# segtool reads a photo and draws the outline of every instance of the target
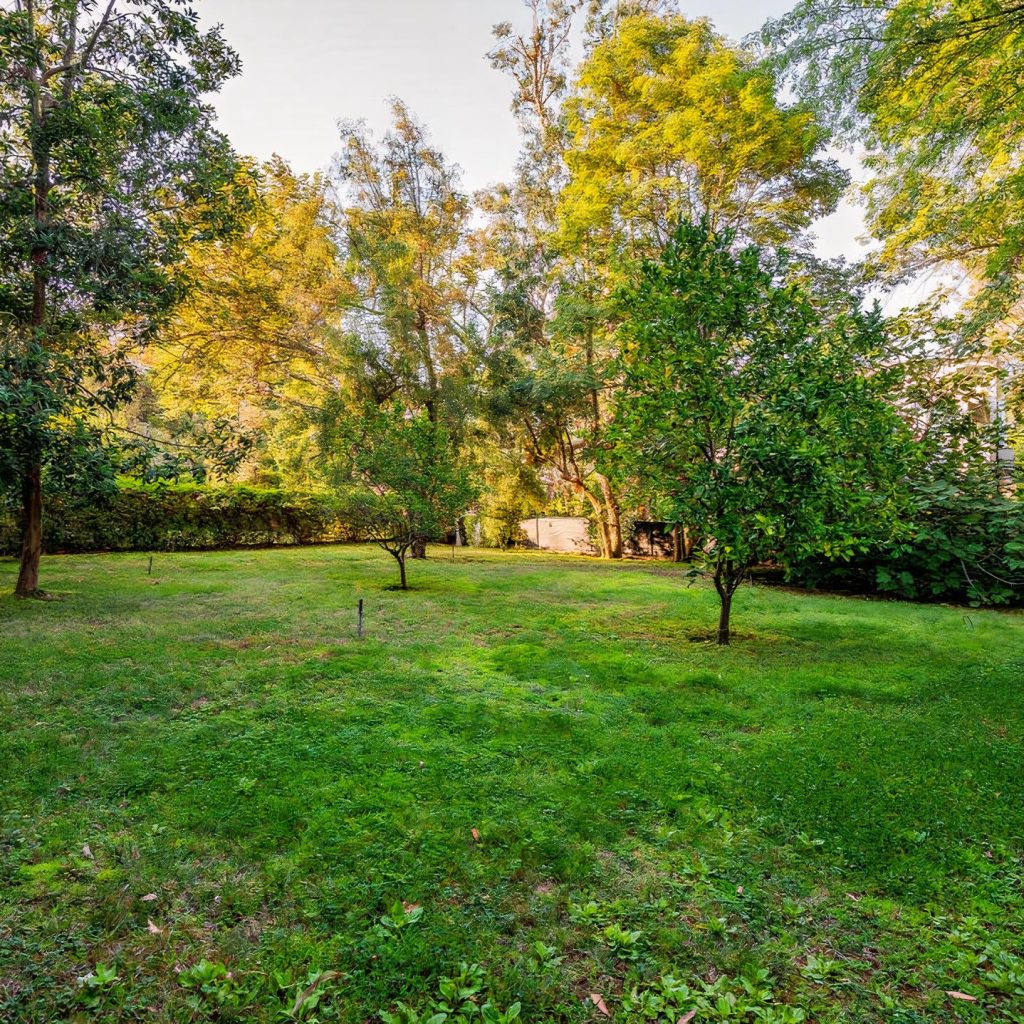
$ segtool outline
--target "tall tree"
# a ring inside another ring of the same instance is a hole
[[[680,220],[706,218],[715,230],[733,229],[741,239],[772,243],[790,242],[820,216],[832,211],[848,178],[835,161],[819,156],[828,132],[807,106],[787,106],[778,101],[776,77],[745,50],[730,45],[703,20],[641,14],[620,19],[613,34],[598,41],[580,69],[567,111],[569,181],[561,197],[562,227],[569,247],[603,240],[616,251],[641,257],[665,244]]]
[[[717,642],[729,644],[732,597],[750,568],[762,560],[791,561],[817,555],[843,560],[899,533],[903,480],[910,450],[910,435],[888,400],[888,376],[876,363],[882,347],[878,314],[852,313],[823,324],[814,305],[797,286],[783,284],[771,252],[752,245],[736,253],[733,233],[715,233],[706,222],[682,225],[659,259],[644,264],[635,283],[620,295],[622,322],[619,332],[623,385],[614,406],[618,456],[640,479],[662,495],[671,520],[691,523],[702,537],[703,553],[721,602]]]
[[[979,328],[1001,323],[996,342],[1009,342],[1020,353],[1021,298],[1024,274],[1024,8],[1014,0],[862,0],[801,0],[787,16],[767,22],[762,37],[790,82],[849,143],[863,145],[872,175],[866,186],[869,225],[881,244],[876,267],[892,280],[926,270],[967,272],[970,307]]]
[[[490,55],[493,66],[509,75],[513,83],[513,110],[520,125],[523,145],[514,180],[484,197],[484,208],[490,216],[489,257],[498,279],[492,303],[491,418],[505,444],[515,446],[552,482],[589,502],[605,557],[621,557],[622,543],[618,497],[610,477],[599,468],[596,449],[600,444],[603,382],[595,342],[596,310],[592,269],[577,255],[566,261],[557,245],[560,197],[568,179],[564,158],[567,141],[563,104],[570,80],[574,19],[583,4],[566,0],[526,0],[530,18],[529,30],[517,33],[509,22],[495,26],[496,45]]]
[[[350,368],[358,385],[379,405],[400,397],[405,404],[425,410],[431,422],[444,422],[457,437],[465,410],[467,380],[480,344],[476,298],[480,283],[478,266],[470,246],[472,204],[460,187],[458,172],[429,141],[426,132],[402,102],[392,103],[393,125],[377,145],[362,124],[342,125],[342,150],[337,162],[338,185],[342,195],[342,247],[354,293],[344,309],[344,327],[349,339]]]
[[[343,378],[336,393],[342,404],[327,404],[326,409],[344,408],[346,402],[383,409],[397,402],[415,416],[422,412],[457,458],[464,446],[466,424],[472,410],[474,375],[483,348],[477,297],[481,284],[479,264],[471,240],[472,204],[460,187],[458,170],[429,142],[426,131],[401,101],[392,101],[393,125],[377,144],[362,124],[342,125],[342,150],[337,162],[338,185],[342,196],[342,247],[353,294],[344,305],[342,356]],[[418,536],[412,546],[413,557],[425,557],[425,539]]]
[[[809,111],[778,103],[773,75],[756,67],[752,55],[728,45],[703,22],[686,21],[667,0],[588,4],[586,57],[574,76],[570,64],[571,19],[583,5],[530,0],[531,29],[517,35],[509,24],[497,26],[492,62],[514,80],[513,107],[520,121],[524,143],[516,180],[493,206],[504,284],[495,313],[496,351],[503,356],[495,389],[506,430],[517,424],[519,443],[530,460],[591,504],[605,554],[622,554],[618,483],[606,433],[615,350],[607,299],[628,262],[658,250],[680,217],[708,216],[718,224],[738,226],[748,238],[792,239],[818,215],[832,209],[846,180],[841,169],[817,155],[826,135]]]
[[[173,423],[181,416],[233,420],[238,429],[259,432],[260,446],[248,471],[278,480],[309,482],[310,441],[307,415],[337,381],[337,326],[344,301],[353,295],[343,272],[334,230],[335,211],[322,176],[296,175],[282,159],[275,158],[259,168],[241,167],[237,187],[252,191],[252,206],[240,230],[227,239],[203,239],[189,246],[176,273],[188,290],[147,350],[148,383],[160,401],[162,413]]]
[[[43,477],[66,425],[83,438],[82,416],[123,398],[125,375],[132,372],[126,349],[145,339],[175,299],[176,285],[169,269],[180,259],[183,241],[223,228],[228,212],[224,187],[233,174],[231,152],[202,97],[238,71],[238,61],[217,29],[201,32],[196,14],[181,0],[107,0],[16,0],[0,9],[0,179],[0,312],[14,334],[21,371],[6,378],[22,397],[4,432],[16,435],[14,466],[5,464],[5,485],[20,487],[24,529],[17,595],[36,595],[42,541]]]

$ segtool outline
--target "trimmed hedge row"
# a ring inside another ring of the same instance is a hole
[[[47,553],[139,550],[158,551],[230,548],[354,541],[363,539],[356,521],[353,499],[343,494],[302,494],[237,485],[216,487],[187,484],[158,485],[123,485],[110,495],[85,502],[56,495],[47,499],[44,520],[44,549]],[[20,550],[20,536],[13,509],[0,509],[0,552],[13,555]]]

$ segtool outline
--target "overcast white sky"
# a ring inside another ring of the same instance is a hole
[[[464,170],[464,186],[470,191],[510,176],[518,145],[506,77],[491,69],[485,55],[492,45],[491,28],[497,22],[524,18],[522,0],[238,0],[197,0],[196,5],[207,24],[223,23],[227,38],[243,58],[243,71],[215,100],[222,126],[239,150],[263,159],[277,152],[302,172],[327,167],[337,148],[337,120],[363,118],[377,132],[387,126],[387,97],[397,94],[426,123],[436,144]],[[737,39],[757,29],[766,18],[792,7],[792,0],[683,0],[681,7],[688,16],[708,16],[720,31]],[[848,204],[817,226],[821,255],[855,257],[864,250],[855,240],[863,230],[859,210]]]

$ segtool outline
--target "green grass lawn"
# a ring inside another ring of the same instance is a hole
[[[0,1021],[376,1020],[513,1019],[517,1002],[523,1021],[720,1021],[1024,1021],[1024,616],[743,587],[737,596],[732,649],[698,642],[715,623],[716,597],[668,565],[461,551],[410,564],[410,593],[391,592],[395,563],[372,547],[158,555],[150,578],[145,555],[47,558],[42,582],[61,602],[0,602]],[[355,601],[366,599],[366,637],[355,638]],[[0,561],[0,591],[12,589],[16,565]]]

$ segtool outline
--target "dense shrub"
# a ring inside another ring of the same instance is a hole
[[[907,539],[890,547],[872,551],[847,564],[810,562],[790,567],[790,578],[807,585],[875,591],[912,599],[964,602],[976,605],[1018,603],[1024,600],[1024,502],[1001,493],[994,482],[986,486],[955,486],[946,481],[934,480],[914,486],[914,513]]]
[[[236,485],[218,487],[189,484],[150,485],[122,484],[111,495],[87,501],[65,496],[48,496],[44,521],[44,549],[48,552],[83,552],[105,550],[188,550],[361,540],[354,496],[341,493],[301,494]],[[0,552],[14,555],[19,549],[19,532],[12,508],[0,509]]]

